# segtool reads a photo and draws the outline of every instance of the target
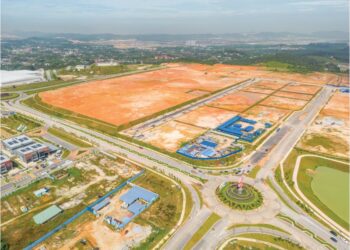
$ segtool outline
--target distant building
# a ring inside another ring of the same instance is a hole
[[[79,71],[82,70],[86,69],[86,65],[77,65],[76,64],[75,69]]]
[[[45,188],[47,187],[43,188],[42,188],[33,192],[36,197],[43,197],[41,196],[45,195],[49,193],[49,188]]]
[[[110,61],[108,62],[96,62],[96,66],[102,67],[107,66],[115,66],[119,65],[119,63],[115,61]]]
[[[25,135],[19,135],[21,136],[14,137],[7,139],[3,140],[2,142],[5,148],[11,152],[12,153],[14,153],[17,149],[31,144],[35,142],[32,139]]]
[[[12,169],[13,169],[13,163],[9,157],[3,154],[0,154],[0,167],[1,165],[0,173],[2,174],[6,173]]]

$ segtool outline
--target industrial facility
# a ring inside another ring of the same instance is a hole
[[[216,130],[232,136],[234,136],[240,139],[245,141],[252,142],[264,132],[265,132],[265,129],[261,128],[257,129],[256,130],[254,126],[257,122],[253,120],[247,119],[240,116],[236,116],[217,127]],[[271,126],[269,123],[265,124],[265,128],[267,128]]]
[[[46,158],[49,154],[54,152],[58,150],[57,149],[56,147],[52,145],[47,145],[36,141],[32,139],[25,135],[21,135],[16,137],[15,137],[4,140],[2,142],[5,148],[6,149],[13,154],[19,157],[23,162],[27,163],[35,161]]]

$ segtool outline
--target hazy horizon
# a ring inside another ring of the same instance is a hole
[[[247,0],[243,2],[224,0],[208,0],[204,1],[196,0],[177,0],[172,2],[157,0],[144,1],[140,0],[122,1],[96,0],[79,0],[75,1],[63,0],[56,3],[39,0],[5,0],[1,2],[2,16],[2,34],[18,32],[69,33],[92,34],[106,33],[119,34],[212,34],[235,33],[281,32],[304,33],[332,31],[348,32],[348,0],[268,0],[264,1],[256,0]]]

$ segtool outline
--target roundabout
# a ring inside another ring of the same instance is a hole
[[[263,202],[263,197],[261,193],[256,189],[252,186],[248,184],[244,184],[241,180],[238,182],[227,182],[222,184],[217,188],[216,193],[220,200],[231,208],[241,210],[252,210],[257,208],[261,206]]]

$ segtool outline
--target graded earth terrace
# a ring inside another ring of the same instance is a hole
[[[190,65],[184,65],[170,64],[166,69],[111,79],[94,81],[88,83],[46,92],[40,94],[41,99],[46,103],[107,122],[116,125],[126,124],[129,122],[151,115],[158,112],[194,99],[220,89],[236,84],[241,81],[247,79],[246,77],[242,78],[235,76],[236,68],[220,65],[209,66],[192,64]]]

